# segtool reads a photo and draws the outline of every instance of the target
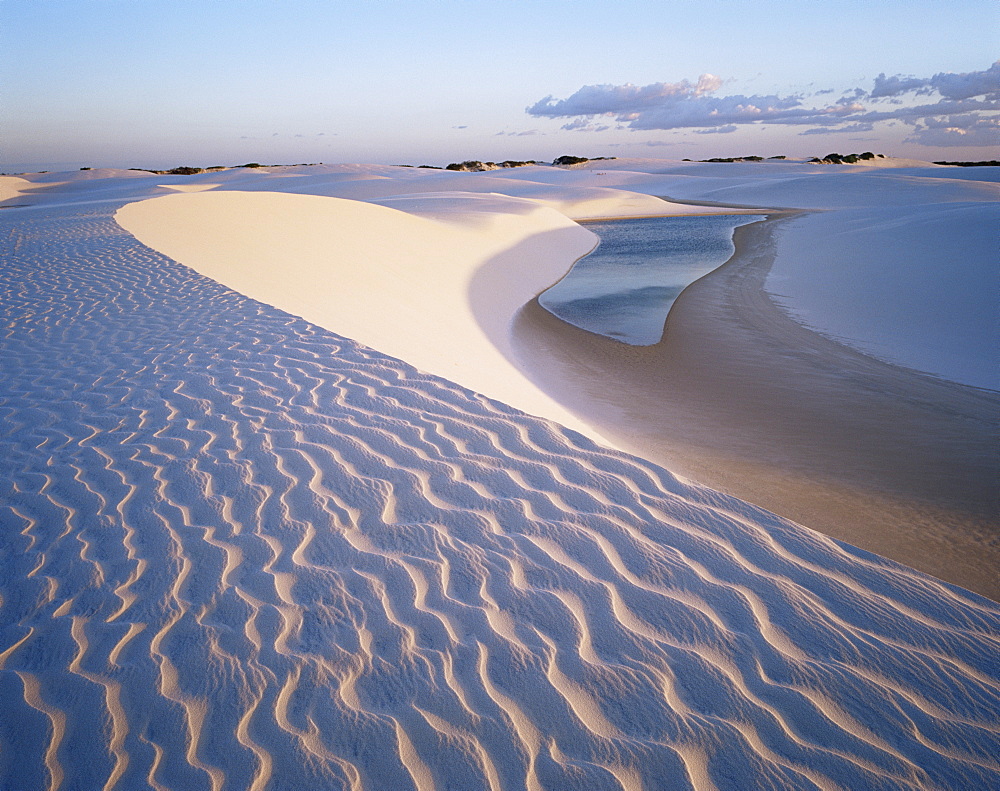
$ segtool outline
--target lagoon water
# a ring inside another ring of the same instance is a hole
[[[632,345],[651,345],[660,341],[668,311],[683,289],[691,283],[725,263],[734,252],[733,233],[736,227],[763,219],[761,215],[712,215],[631,219],[586,224],[600,237],[600,244],[594,252],[580,260],[566,276],[538,297],[540,304],[559,318],[578,327]]]

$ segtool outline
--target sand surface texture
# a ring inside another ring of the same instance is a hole
[[[219,284],[137,241],[113,219],[123,202],[152,193],[119,184],[58,189],[32,205],[0,212],[0,249],[3,255],[0,520],[0,786],[15,789],[503,789],[986,788],[1000,783],[1000,608],[986,599],[792,523],[738,499],[678,479],[654,463],[604,447],[543,417],[535,417]]]
[[[618,160],[572,169],[534,167],[480,174],[369,166],[329,166],[204,174],[181,186],[223,183],[226,188],[130,204],[116,218],[143,242],[233,288],[535,415],[543,416],[821,531],[1000,601],[1000,489],[998,271],[991,253],[1000,213],[997,168],[887,167],[844,167],[798,163],[678,163]],[[589,218],[599,211],[626,217],[658,200],[661,214],[732,211],[727,205],[786,207],[787,216],[743,233],[735,261],[691,287],[677,303],[661,345],[636,350],[532,313],[531,300],[596,243],[596,238],[565,217]],[[662,201],[641,191],[679,196],[702,206]],[[364,197],[380,206],[331,198]]]

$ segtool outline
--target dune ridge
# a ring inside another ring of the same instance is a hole
[[[410,363],[419,369],[442,375],[475,391],[597,437],[585,423],[524,378],[513,363],[506,326],[519,308],[596,245],[596,236],[554,210],[526,200],[504,196],[442,195],[406,199],[408,211],[333,197],[266,192],[212,191],[158,198],[125,205],[115,214],[118,223],[151,247],[237,290]],[[470,292],[483,269],[495,273],[480,304]],[[423,208],[426,217],[410,213]]]
[[[4,465],[0,517],[8,538],[0,547],[0,778],[11,788],[357,789],[538,788],[674,789],[757,788],[963,788],[1000,782],[999,608],[988,600],[787,522],[741,501],[678,480],[657,465],[604,448],[548,420],[535,418],[221,286],[139,243],[113,221],[114,204],[4,212],[0,242],[10,263],[0,288],[5,375],[0,397]]]

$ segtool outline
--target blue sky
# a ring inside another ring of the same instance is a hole
[[[445,163],[466,159],[550,159],[562,154],[696,158],[753,154],[797,156],[868,150],[925,159],[996,159],[998,101],[1000,6],[995,0],[829,0],[824,3],[780,0],[554,1],[321,2],[313,0],[0,0],[0,171],[105,166],[168,167],[178,165],[320,162]]]

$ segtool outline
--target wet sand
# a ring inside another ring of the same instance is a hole
[[[620,447],[662,464],[681,475],[747,500],[822,532],[1000,601],[1000,512],[997,422],[1000,394],[960,385],[878,361],[820,335],[791,320],[762,288],[773,259],[774,232],[794,217],[774,215],[766,221],[736,229],[736,252],[730,262],[686,289],[669,314],[663,339],[653,347],[631,347],[568,325],[532,301],[516,318],[514,336],[520,364],[528,375]]]

